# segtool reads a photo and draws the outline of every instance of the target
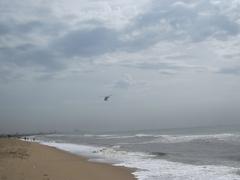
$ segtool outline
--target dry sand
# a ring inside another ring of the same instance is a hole
[[[6,139],[2,138],[0,141],[0,179],[3,180],[132,180],[136,178],[131,174],[131,170],[123,167],[115,167],[108,164],[90,162],[85,158],[75,155],[50,147],[42,145],[35,143],[26,142],[15,139]]]

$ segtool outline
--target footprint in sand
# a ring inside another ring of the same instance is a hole
[[[43,180],[50,180],[50,179],[47,174],[42,175],[44,176]]]

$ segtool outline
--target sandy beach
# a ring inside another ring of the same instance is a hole
[[[131,170],[123,167],[115,167],[108,164],[101,163],[89,162],[86,158],[75,155],[50,147],[42,145],[36,143],[26,142],[16,139],[8,139],[2,138],[0,141],[0,176],[1,180],[68,180],[132,180],[136,178],[131,174]]]

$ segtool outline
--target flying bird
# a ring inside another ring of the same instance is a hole
[[[108,95],[110,96],[105,96],[104,99],[104,101],[108,101],[108,99],[113,95]]]

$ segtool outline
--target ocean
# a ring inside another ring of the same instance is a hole
[[[206,180],[240,180],[240,127],[213,127],[209,128],[191,128],[152,130],[130,131],[121,132],[89,133],[71,133],[44,135],[34,136],[40,143],[58,148],[76,154],[88,157],[90,161],[104,162],[112,164],[116,166],[123,166],[137,170],[133,174],[140,180]]]

